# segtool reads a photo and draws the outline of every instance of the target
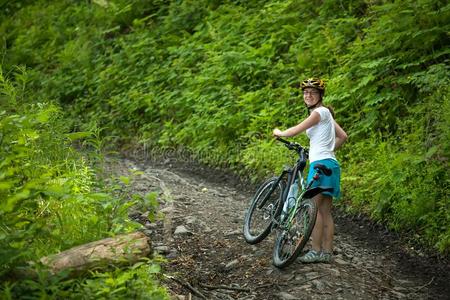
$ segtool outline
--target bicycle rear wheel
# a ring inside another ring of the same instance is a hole
[[[285,184],[283,180],[279,181],[277,177],[273,177],[264,182],[257,190],[245,215],[243,230],[244,237],[247,243],[251,244],[255,244],[263,240],[270,232],[272,228],[272,222],[274,217],[280,214],[282,207],[283,194],[285,190]],[[273,189],[272,189],[275,183],[277,186]]]
[[[273,255],[273,264],[279,268],[284,268],[294,262],[307,243],[311,235],[317,216],[317,207],[313,199],[308,199],[301,202],[299,207],[291,223],[286,225],[286,227],[280,228],[276,240]]]

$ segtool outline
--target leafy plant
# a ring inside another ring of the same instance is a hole
[[[343,169],[344,203],[352,210],[362,210],[396,230],[411,231],[418,235],[423,243],[445,253],[449,252],[449,218],[448,176],[449,140],[448,39],[450,7],[445,1],[434,0],[380,1],[307,1],[303,0],[241,1],[134,1],[118,0],[75,3],[69,0],[56,2],[22,2],[16,10],[8,9],[14,15],[4,17],[0,26],[6,73],[14,72],[17,64],[25,64],[29,71],[27,81],[38,101],[53,99],[60,101],[72,130],[82,132],[100,128],[99,137],[110,136],[110,146],[140,141],[161,149],[182,148],[209,164],[229,166],[238,172],[258,178],[274,171],[285,155],[269,141],[272,128],[294,125],[306,115],[298,91],[298,83],[302,78],[320,76],[328,81],[325,102],[335,108],[338,121],[350,135],[349,143],[338,153]]]
[[[31,262],[36,262],[43,256],[61,251],[74,246],[137,229],[139,225],[128,219],[128,209],[142,199],[133,197],[125,187],[129,182],[122,177],[123,186],[116,184],[110,188],[101,180],[97,180],[94,169],[86,158],[72,146],[72,142],[77,139],[92,136],[92,133],[69,133],[60,108],[50,102],[35,102],[28,99],[26,91],[26,74],[14,74],[20,80],[13,82],[2,76],[0,71],[0,93],[4,101],[0,102],[0,200],[0,277],[2,281],[0,288],[1,298],[16,298],[25,294],[32,298],[50,297],[61,298],[68,297],[67,289],[72,289],[74,294],[82,295],[87,290],[61,275],[50,277],[39,271],[39,265],[34,265],[40,276],[36,279],[18,280],[11,276],[19,268],[32,268]],[[157,286],[156,281],[152,276],[137,280],[133,277],[138,273],[157,273],[156,261],[146,265],[138,265],[128,270],[119,269],[108,275],[97,273],[96,277],[126,277],[126,280],[113,285],[110,290],[111,294],[148,296],[154,295],[162,299],[166,298],[164,290]],[[154,215],[157,202],[155,197],[150,197],[144,204]],[[137,287],[136,290],[123,290],[123,284]],[[91,149],[91,155],[101,155]],[[96,293],[90,290],[91,296]]]

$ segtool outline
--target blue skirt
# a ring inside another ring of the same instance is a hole
[[[324,159],[322,160],[315,161],[310,164],[309,171],[307,179],[307,184],[311,181],[316,172],[314,169],[314,164],[321,164],[331,169],[333,173],[329,176],[325,176],[324,174],[321,174],[318,180],[313,183],[312,187],[322,186],[325,187],[332,187],[334,191],[330,192],[324,192],[321,194],[333,197],[337,199],[340,197],[340,177],[341,173],[339,164],[336,160],[332,159]]]

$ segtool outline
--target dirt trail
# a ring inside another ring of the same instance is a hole
[[[420,257],[410,257],[394,246],[390,247],[377,242],[384,237],[378,233],[370,232],[362,222],[352,222],[345,218],[336,216],[335,254],[333,263],[307,265],[297,262],[282,271],[274,267],[271,262],[274,234],[260,244],[250,245],[245,242],[241,233],[244,213],[253,190],[234,178],[196,165],[192,166],[182,165],[168,161],[164,164],[138,163],[122,158],[115,167],[116,174],[126,175],[131,168],[142,170],[144,174],[136,178],[133,185],[134,192],[141,193],[160,191],[161,210],[167,217],[156,224],[146,223],[146,233],[152,238],[155,249],[169,260],[163,266],[165,273],[173,276],[164,281],[178,299],[199,299],[450,299],[449,276],[449,266],[424,265]]]

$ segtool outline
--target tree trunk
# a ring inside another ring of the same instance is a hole
[[[133,232],[135,233],[126,234],[93,242],[75,247],[54,255],[47,256],[40,259],[41,263],[49,268],[49,271],[53,274],[59,273],[60,271],[67,270],[72,274],[80,273],[87,270],[105,267],[109,265],[128,264],[136,263],[140,259],[149,255],[151,251],[151,243],[148,237],[141,232]]]

